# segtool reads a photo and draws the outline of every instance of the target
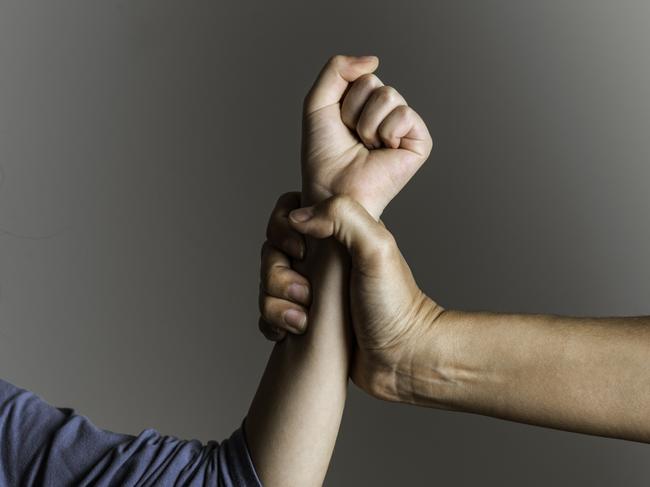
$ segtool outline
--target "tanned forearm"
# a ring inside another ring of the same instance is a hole
[[[275,346],[246,420],[245,429],[255,467],[265,487],[305,487],[322,485],[335,443],[345,402],[349,367],[349,339],[347,285],[348,257],[335,241],[310,242],[306,263],[306,273],[312,282],[313,298],[310,310],[308,331],[302,336],[289,336]]]
[[[566,317],[548,315],[505,314],[446,310],[439,313],[432,313],[430,323],[419,325],[428,331],[397,369],[393,387],[384,391],[386,398],[422,405],[477,413],[522,422],[577,432],[650,442],[650,317],[590,318]]]

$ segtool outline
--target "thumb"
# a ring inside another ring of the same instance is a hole
[[[382,223],[378,222],[367,212],[363,206],[349,196],[339,195],[330,198],[314,206],[300,208],[292,211],[289,215],[290,225],[298,232],[320,239],[333,237],[346,247],[352,258],[353,264],[360,266],[372,265],[382,260],[389,254],[395,252],[397,246],[393,236]]]

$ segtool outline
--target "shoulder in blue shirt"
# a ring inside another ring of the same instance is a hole
[[[221,487],[248,486],[261,487],[249,454],[242,428],[237,429],[229,438],[220,444],[214,441],[203,444],[197,440],[182,440],[172,436],[164,436],[152,429],[146,429],[136,436],[111,432],[96,427],[85,416],[77,414],[73,409],[53,407],[35,394],[0,379],[0,486],[217,486]]]

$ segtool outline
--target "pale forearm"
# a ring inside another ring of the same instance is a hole
[[[314,486],[321,485],[329,463],[338,431],[345,401],[349,363],[349,340],[347,322],[347,298],[345,298],[348,269],[347,257],[335,242],[327,241],[309,249],[307,273],[310,277],[314,296],[310,310],[308,331],[302,336],[289,336],[275,346],[246,421],[246,433],[255,467],[265,487],[282,486]]]
[[[545,315],[503,314],[479,312],[461,312],[448,310],[438,316],[427,332],[428,341],[421,341],[410,364],[402,366],[396,389],[396,399],[423,405],[479,413],[516,421],[580,432],[650,442],[650,318],[582,318]]]

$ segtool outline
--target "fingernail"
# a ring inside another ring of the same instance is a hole
[[[307,301],[309,292],[307,286],[300,284],[294,283],[289,286],[287,293],[288,292],[289,299],[294,300],[292,301],[303,303]]]
[[[304,207],[291,211],[289,215],[290,219],[296,222],[304,222],[310,219],[313,215],[313,207]]]
[[[304,325],[306,320],[306,316],[304,312],[296,309],[290,309],[285,311],[283,315],[284,320],[290,327],[298,332],[300,332],[304,329]]]

